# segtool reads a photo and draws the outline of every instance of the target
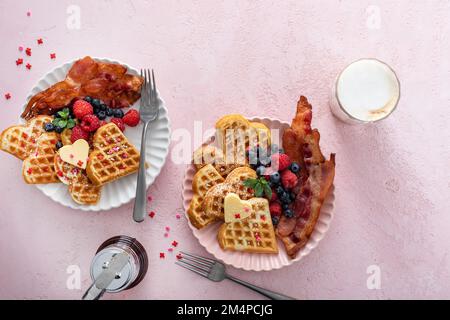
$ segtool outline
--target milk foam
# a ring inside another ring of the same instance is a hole
[[[337,80],[336,89],[336,95],[340,105],[347,113],[353,117],[363,121],[373,121],[378,120],[388,115],[395,107],[399,99],[400,93],[400,89],[398,80],[394,72],[386,64],[374,59],[362,59],[351,64],[342,72]]]

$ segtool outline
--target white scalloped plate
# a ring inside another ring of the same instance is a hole
[[[334,199],[334,187],[333,185],[321,209],[320,215],[314,230],[307,244],[300,250],[295,259],[290,259],[286,253],[282,241],[278,240],[279,254],[262,254],[225,251],[219,246],[217,239],[217,233],[221,223],[216,223],[199,230],[190,223],[187,214],[187,210],[193,195],[192,186],[192,180],[196,171],[194,165],[191,164],[186,168],[182,194],[185,213],[190,227],[194,235],[205,249],[216,258],[222,261],[226,264],[249,271],[267,271],[288,266],[308,255],[318,244],[328,230],[333,217]],[[248,120],[252,121],[261,122],[271,129],[280,129],[280,138],[284,130],[289,127],[289,124],[275,119],[255,117]]]
[[[74,202],[68,192],[68,186],[61,183],[47,184],[37,184],[36,187],[53,200],[65,206],[86,211],[94,211],[107,210],[118,207],[129,202],[135,198],[136,185],[137,174],[133,174],[103,186],[100,202],[95,205],[81,205]],[[151,123],[147,137],[146,154],[146,160],[149,166],[146,172],[146,180],[147,188],[154,182],[165,162],[170,142],[170,124],[168,116],[168,112],[163,101],[159,113],[158,119]],[[57,67],[38,81],[27,98],[27,103],[33,95],[46,89],[57,82],[64,80],[69,69],[75,61],[75,60]],[[142,123],[135,127],[127,127],[124,133],[131,143],[140,149],[142,127]],[[138,75],[138,71],[126,64],[117,61],[104,58],[93,58],[98,61],[122,64],[127,67],[129,73]],[[131,107],[139,110],[139,100]],[[19,120],[23,123],[23,118]]]

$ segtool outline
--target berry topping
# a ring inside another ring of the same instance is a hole
[[[101,120],[99,123],[99,125],[100,127],[108,123],[104,120]]]
[[[83,119],[86,115],[90,115],[93,114],[93,109],[92,105],[88,102],[84,100],[77,100],[73,105],[73,112],[76,118],[81,119]]]
[[[133,127],[138,125],[140,121],[140,116],[139,111],[135,110],[136,109],[130,109],[123,117],[123,122],[129,126]]]
[[[106,115],[106,111],[101,111],[103,110],[99,111],[98,110],[97,115],[100,120],[102,120],[106,119],[107,113]]]
[[[64,131],[64,127],[59,126],[55,126],[55,132],[60,133],[62,133]]]
[[[291,163],[291,162],[288,155],[284,154],[274,154],[271,156],[272,166],[275,170],[282,171],[289,167]]]
[[[117,125],[121,131],[124,131],[125,129],[124,121],[122,119],[118,118],[113,118],[112,117],[111,122]]]
[[[55,130],[55,126],[51,123],[45,123],[44,126],[44,130],[48,132],[54,131]]]
[[[294,216],[294,212],[292,210],[288,209],[284,211],[284,215],[288,218],[292,218]]]
[[[116,117],[117,118],[123,118],[124,116],[124,112],[120,109],[108,109],[112,111],[112,116]]]
[[[277,216],[273,216],[272,218],[272,222],[275,227],[277,225],[279,221],[279,217]]]
[[[85,131],[81,126],[75,126],[72,130],[71,138],[71,142],[74,143],[76,140],[81,139],[88,140],[89,138],[89,132]]]
[[[285,189],[290,189],[296,186],[298,179],[296,175],[292,172],[288,170],[286,170],[281,173],[281,178],[282,184]]]
[[[276,184],[280,182],[280,176],[279,172],[273,172],[270,176],[270,181],[274,184]]]
[[[300,167],[298,163],[294,162],[292,162],[290,166],[290,170],[294,173],[298,173],[300,169]]]
[[[266,169],[264,166],[259,166],[256,170],[256,174],[259,176],[263,176]]]
[[[270,204],[269,209],[272,216],[280,216],[282,212],[282,208],[279,202],[274,202]]]
[[[57,150],[61,148],[63,145],[61,141],[58,141],[55,146]]]
[[[291,199],[289,195],[289,193],[285,192],[283,193],[278,195],[280,200],[283,204],[287,204],[291,203]]]
[[[272,189],[272,195],[270,201],[273,202],[271,201],[276,201],[278,198],[277,194],[275,190],[276,189]]]
[[[80,125],[83,130],[89,132],[93,132],[97,130],[100,126],[100,121],[98,117],[92,114],[88,114],[83,117]]]

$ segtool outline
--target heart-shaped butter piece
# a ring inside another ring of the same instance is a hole
[[[89,145],[87,141],[83,139],[77,139],[74,143],[70,145],[66,145],[62,147],[58,150],[60,157],[63,161],[73,165],[80,168],[84,169],[86,168],[89,152]]]
[[[250,216],[252,211],[252,205],[247,201],[241,200],[237,194],[233,193],[228,193],[224,199],[224,218],[226,223],[237,221],[244,219]]]

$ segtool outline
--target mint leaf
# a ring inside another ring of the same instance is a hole
[[[254,189],[255,193],[256,198],[257,197],[261,197],[263,193],[263,188],[261,184],[259,183],[257,184],[256,185]]]
[[[67,120],[59,120],[57,125],[62,128],[65,128],[67,124]]]
[[[270,201],[272,197],[272,190],[269,185],[270,184],[265,184],[264,187],[264,191],[266,198]]]
[[[57,126],[60,120],[61,119],[55,118],[56,119],[52,120],[52,124],[56,126]]]
[[[69,119],[67,122],[66,128],[69,128],[70,129],[74,127],[75,126],[75,122],[74,119]]]
[[[259,179],[250,178],[248,179],[247,179],[243,182],[244,186],[251,188],[255,188],[256,184],[257,186],[258,180]]]

